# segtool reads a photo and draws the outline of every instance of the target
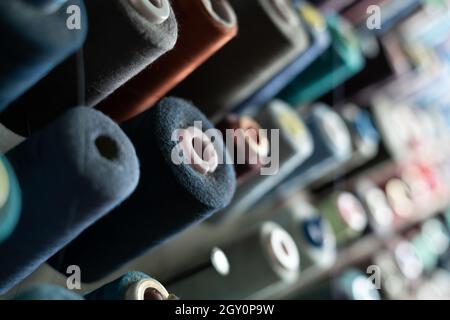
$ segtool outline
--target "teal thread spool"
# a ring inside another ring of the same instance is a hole
[[[330,47],[312,64],[293,81],[280,93],[279,98],[283,99],[295,107],[307,103],[313,102],[360,71],[364,66],[365,63],[358,39],[351,26],[342,18],[337,15],[331,15],[327,17],[327,23],[332,39]]]
[[[85,299],[90,300],[166,300],[170,298],[170,295],[164,286],[156,280],[141,272],[132,271],[125,274],[119,278],[85,295]]]
[[[17,180],[12,168],[9,163],[4,157],[0,155],[0,243],[4,241],[13,231],[19,219],[21,208],[21,191]]]
[[[417,250],[426,271],[431,271],[435,269],[439,262],[439,258],[443,256],[447,251],[450,245],[450,235],[445,225],[438,219],[434,218],[427,221],[422,225],[420,233],[413,238],[413,243]]]
[[[27,289],[18,294],[13,300],[27,301],[34,300],[56,301],[75,300],[84,300],[83,297],[65,288],[54,285],[48,284],[41,284],[43,285],[34,286]]]

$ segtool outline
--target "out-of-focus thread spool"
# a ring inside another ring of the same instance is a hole
[[[365,209],[359,200],[352,194],[348,192],[336,192],[325,199],[318,204],[318,207],[320,211],[330,222],[336,236],[337,241],[339,245],[344,245],[350,241],[353,240],[362,234],[368,226],[368,218]]]
[[[230,218],[244,213],[248,210],[260,199],[271,191],[304,161],[310,156],[313,150],[312,138],[309,131],[297,112],[296,112],[287,104],[279,100],[274,100],[266,105],[255,117],[261,127],[267,129],[270,145],[270,158],[266,164],[260,168],[261,172],[243,183],[238,189],[230,205],[220,214],[215,217],[217,219],[224,217]]]
[[[306,272],[311,268],[326,268],[331,266],[335,261],[337,256],[336,247],[336,239],[330,224],[328,220],[320,216],[319,212],[313,207],[303,201],[298,200],[294,197],[293,199],[289,199],[277,213],[273,220],[289,231],[296,243],[300,251],[301,259],[301,266],[302,272]]]
[[[207,261],[199,264],[192,269],[168,281],[168,289],[182,299],[187,298],[210,298],[214,296],[214,291],[221,290],[221,283],[227,280],[227,277],[231,271],[230,268],[230,263],[226,254],[219,248],[215,247],[211,251]]]
[[[237,19],[233,9],[227,0],[172,0],[171,4],[176,15],[180,31],[175,48],[171,51],[164,55],[153,64],[145,69],[99,104],[98,108],[117,121],[125,121],[153,106],[169,91],[184,79],[221,48],[237,35]]]
[[[81,47],[86,37],[88,27],[86,13],[83,1],[79,0],[50,0],[44,1],[28,0],[20,1],[1,1],[0,6],[0,112],[43,77],[68,56]],[[80,29],[69,29],[66,23],[69,17],[68,13],[70,8],[77,8],[80,25]],[[32,106],[36,108],[36,102]]]
[[[12,299],[15,300],[21,300],[25,301],[34,300],[47,300],[45,301],[54,300],[84,300],[83,297],[70,290],[58,286],[47,284],[43,284],[45,285],[40,285],[31,287],[21,292]]]
[[[230,114],[216,126],[222,132],[224,139],[229,147],[229,152],[234,161],[234,165],[237,177],[238,185],[258,173],[262,165],[265,164],[270,151],[270,147],[267,134],[263,134],[262,129],[256,121],[250,117],[246,116],[240,117],[234,114]]]
[[[268,0],[244,1],[238,0],[229,0],[235,11],[239,22],[239,35],[226,46],[199,68],[173,91],[174,94],[193,101],[209,118],[218,119],[253,93],[277,74],[301,52],[305,49],[308,43],[308,38],[298,14],[292,4],[291,0],[276,1]],[[213,84],[210,79],[214,79]]]
[[[15,174],[7,159],[0,154],[0,244],[12,234],[19,220],[22,205],[21,198],[21,191]]]
[[[350,158],[352,143],[350,134],[343,119],[327,105],[318,103],[311,106],[311,109],[307,116],[305,121],[313,139],[314,149],[311,156],[298,166],[285,180],[284,188],[288,190],[297,188],[331,172]]]
[[[363,68],[364,64],[364,59],[359,44],[358,40],[352,28],[347,22],[336,15],[331,15],[327,17],[327,23],[332,37],[332,41],[330,46],[321,57],[312,64],[285,88],[279,95],[280,98],[295,106],[307,103],[311,103],[343,82]]]

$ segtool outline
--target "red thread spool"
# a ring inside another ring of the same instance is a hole
[[[231,113],[221,122],[216,126],[222,133],[225,141],[229,143],[229,138],[234,138],[233,150],[229,150],[231,155],[232,153],[238,184],[242,184],[246,180],[252,176],[256,175],[267,157],[269,153],[269,142],[266,134],[261,134],[261,127],[255,120],[247,116],[240,117]],[[231,129],[234,131],[227,134],[227,129]]]

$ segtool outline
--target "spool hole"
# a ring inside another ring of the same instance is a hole
[[[292,9],[289,5],[287,0],[272,0],[270,1],[275,10],[275,11],[278,15],[281,18],[287,23],[291,25],[293,25],[296,23],[296,19],[293,14],[291,10]]]
[[[205,151],[207,147],[207,145],[204,140],[199,138],[200,137],[194,137],[192,140],[192,146],[194,150],[200,158],[206,161],[208,161],[208,159],[204,159],[208,157],[208,153],[206,152]],[[200,145],[200,149],[199,151],[199,147]]]
[[[153,5],[158,8],[161,8],[162,6],[162,1],[160,0],[146,0],[148,1]]]
[[[147,288],[144,293],[144,300],[165,300],[163,295],[157,289],[150,287],[151,288]]]
[[[224,0],[210,0],[212,9],[221,19],[228,22],[229,23],[231,23],[233,19],[232,18],[230,14],[229,10],[226,9],[224,5]]]
[[[95,140],[95,144],[101,156],[111,161],[117,160],[119,156],[119,149],[117,144],[116,141],[111,138],[107,136],[100,136]]]

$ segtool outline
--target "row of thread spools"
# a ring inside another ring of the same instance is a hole
[[[331,268],[336,258],[336,246],[345,246],[351,239],[355,240],[357,232],[348,225],[346,230],[337,231],[336,224],[327,220],[325,212],[331,209],[327,203],[324,210],[318,210],[302,200],[293,199],[280,208],[275,222],[264,222],[245,235],[220,249],[216,247],[212,249],[210,255],[199,259],[197,266],[164,282],[164,285],[141,272],[128,272],[118,279],[82,296],[65,288],[49,285],[31,287],[16,295],[15,299],[67,299],[110,300],[165,300],[175,299],[179,296],[188,299],[222,299],[255,297],[255,293],[273,286],[284,286],[289,289],[284,297],[300,299],[337,299],[358,300],[387,298],[391,299],[420,298],[448,298],[450,243],[450,216],[448,212],[428,219],[421,223],[412,223],[409,228],[398,229],[401,234],[385,238],[380,250],[374,256],[369,253],[351,264],[355,266],[349,269]],[[287,287],[315,267],[329,270],[311,284],[300,289],[294,290]],[[347,205],[361,205],[352,198]],[[349,193],[342,193],[343,198],[349,197]],[[342,208],[342,213],[333,217],[342,216],[346,208]],[[334,210],[338,210],[336,202]]]
[[[178,96],[192,100],[207,116],[216,120],[232,109],[241,111],[260,106],[277,95],[294,105],[313,101],[362,69],[364,65],[364,58],[359,41],[352,27],[344,20],[334,14],[326,18],[304,1],[278,1],[258,0],[245,2],[217,0],[185,1],[162,1],[157,5],[150,1],[121,0],[111,6],[109,0],[85,4],[81,1],[51,1],[35,2],[31,0],[18,4],[5,3],[3,10],[5,25],[5,43],[23,42],[21,46],[8,48],[8,56],[4,61],[4,74],[1,109],[8,107],[1,115],[1,122],[17,134],[25,136],[46,125],[65,110],[77,105],[94,106],[118,121],[123,122],[151,107],[171,90]],[[68,13],[72,7],[77,7],[80,18],[80,29],[70,29]],[[36,21],[45,25],[51,36],[42,37],[42,29]],[[84,45],[80,53],[72,53]],[[46,108],[34,108],[40,104]]]
[[[178,128],[188,120],[204,120],[200,113],[181,99],[165,99],[160,105],[124,125],[126,135],[110,120],[98,112],[84,108],[74,109],[47,128],[10,151],[7,156],[16,168],[20,165],[29,170],[17,170],[24,195],[30,202],[25,202],[17,228],[1,246],[2,253],[13,258],[2,265],[2,270],[14,270],[3,274],[7,286],[22,279],[76,237],[66,248],[49,260],[50,264],[63,272],[73,263],[83,269],[83,280],[88,282],[100,279],[135,256],[140,254],[182,228],[206,217],[206,211],[197,211],[196,207],[202,204],[210,213],[231,199],[234,188],[234,173],[232,168],[223,166],[221,180],[211,182],[202,188],[189,189],[184,184],[191,185],[198,179],[216,180],[220,171],[214,171],[212,176],[204,175],[189,165],[178,167],[168,160],[173,148],[165,146],[174,128]],[[356,184],[353,190],[363,200],[364,206],[350,193],[335,194],[318,206],[331,224],[337,242],[341,243],[364,232],[369,222],[373,230],[384,233],[421,213],[425,214],[430,207],[445,201],[448,191],[438,168],[414,163],[405,166],[383,181],[378,178],[377,187],[367,181]],[[134,154],[133,147],[128,139],[142,138],[143,133],[135,128],[143,130],[153,128],[161,134],[158,138],[145,136],[145,142],[132,140],[141,163],[141,176],[137,189],[126,202],[108,214],[109,209],[130,193],[138,179],[137,160],[129,161]],[[12,175],[9,175],[10,192],[5,192],[3,212],[7,222],[17,220],[17,186]],[[315,218],[310,220],[311,235],[298,243],[299,247],[305,246],[308,239],[314,242],[313,236],[328,229],[321,223],[322,219]],[[167,166],[190,173],[190,180],[183,181],[173,174],[161,171]],[[43,168],[48,158],[54,159],[51,176],[44,170],[40,176],[33,167],[41,163]],[[205,194],[214,195],[219,203],[215,209],[207,207],[211,202],[203,203],[202,198]],[[245,295],[257,290],[245,282],[247,289],[241,288],[235,291]],[[194,206],[183,198],[188,192],[198,197]],[[334,162],[325,157],[312,162],[324,170],[323,161]],[[161,120],[167,116],[171,120],[165,124],[166,132],[160,127]],[[175,204],[167,200],[168,193],[173,201],[178,194],[176,204],[181,209],[173,210]],[[160,227],[166,212],[172,212],[165,222],[166,228]],[[36,184],[51,183],[47,188],[35,189]],[[286,106],[288,114],[295,117],[290,119],[301,119]],[[291,206],[304,214],[299,202]],[[48,137],[52,137],[52,144],[39,143]],[[19,253],[16,248],[26,243],[26,248]],[[213,182],[222,189],[215,194]],[[15,225],[4,222],[2,230]],[[58,153],[47,151],[46,148],[57,148]],[[123,229],[123,221],[127,221],[128,231]],[[174,123],[173,113],[177,115],[179,123]],[[156,165],[160,170],[158,176],[153,169]],[[331,245],[332,253],[336,252],[335,245]],[[70,184],[64,184],[60,181],[74,181]],[[150,198],[152,214],[148,212]],[[82,143],[75,143],[80,139],[87,139]],[[122,169],[116,173],[116,164]],[[172,193],[177,187],[180,193]],[[49,220],[43,226],[42,219]],[[319,242],[319,252],[328,247],[321,248]],[[339,119],[336,113],[327,110]],[[110,170],[104,165],[113,165]],[[87,226],[92,225],[77,237]],[[312,110],[320,110],[323,105]],[[134,179],[129,179],[134,171]],[[157,220],[159,224],[151,226]],[[77,206],[72,206],[76,199]]]
[[[52,266],[64,271],[69,264],[81,265],[87,282],[101,277],[133,257],[192,223],[203,219],[230,201],[234,190],[234,173],[231,166],[220,165],[212,172],[202,170],[206,167],[174,166],[168,158],[175,142],[170,140],[173,130],[188,126],[197,120],[202,121],[205,129],[212,126],[204,116],[183,100],[165,99],[151,110],[122,124],[122,129],[98,112],[83,108],[63,111],[81,102],[94,105],[173,46],[177,35],[175,19],[168,2],[163,1],[158,14],[127,1],[118,1],[118,6],[110,6],[108,1],[98,1],[87,4],[91,22],[84,54],[84,64],[86,75],[86,92],[81,94],[76,88],[81,59],[79,55],[69,58],[19,99],[15,100],[56,64],[80,45],[85,35],[86,28],[70,32],[59,24],[67,18],[66,11],[53,6],[47,7],[52,1],[5,2],[2,19],[10,33],[1,33],[7,39],[1,43],[16,43],[20,38],[29,41],[11,54],[17,58],[27,56],[25,67],[19,59],[5,59],[2,87],[3,107],[10,105],[2,115],[2,122],[14,131],[30,138],[8,152],[2,174],[2,235],[5,240],[0,248],[2,264],[0,270],[2,291],[8,290],[50,257]],[[306,143],[307,131],[300,118],[283,103],[275,101],[255,116],[265,128],[279,128],[288,133],[281,136],[280,173],[274,178],[269,177],[255,187],[253,197],[245,197],[247,206],[284,179],[295,169],[298,176],[322,171],[324,163],[335,163],[335,156],[346,158],[353,148],[345,125],[337,114],[324,106],[313,108],[306,122],[314,140],[314,149]],[[58,44],[46,43],[40,47],[42,55],[35,54],[43,28],[32,24],[50,20],[47,32],[56,34],[47,40],[67,38]],[[133,112],[117,120],[124,120],[142,111],[141,107],[132,107],[126,99],[127,108],[120,108],[122,117],[125,110]],[[140,27],[135,29],[117,23],[125,12],[128,19]],[[129,222],[126,244],[117,237],[123,233],[123,220]],[[225,26],[229,35],[236,31],[233,16],[227,15],[231,20]],[[146,27],[151,44],[135,37]],[[230,107],[208,104],[202,108],[222,110]],[[260,15],[268,16],[270,11],[258,2]],[[192,139],[208,140],[202,132],[196,132]],[[85,20],[82,1],[68,1],[79,6]],[[152,211],[158,212],[157,217],[148,215],[150,198]],[[91,261],[101,253],[104,257],[101,263]],[[264,77],[253,77],[262,82],[252,85],[257,89],[264,81]],[[320,95],[316,86],[307,97]],[[131,194],[131,198],[112,212],[114,208]],[[56,253],[77,237],[60,255]],[[200,98],[211,92],[202,88]],[[55,47],[65,49],[47,55]],[[43,56],[51,56],[52,62],[41,60]],[[145,95],[145,109],[151,105]],[[223,101],[235,103],[228,95]],[[102,36],[114,33],[120,38]],[[227,80],[236,73],[228,72]],[[300,30],[300,24],[298,20],[294,25]],[[271,59],[280,58],[272,52]],[[245,210],[243,204],[236,212]],[[22,209],[19,188],[22,192]],[[359,56],[356,64],[361,67]],[[230,7],[224,7],[230,15]],[[131,59],[130,52],[137,53]],[[251,186],[251,180],[243,180]],[[221,89],[233,87],[222,85]]]

